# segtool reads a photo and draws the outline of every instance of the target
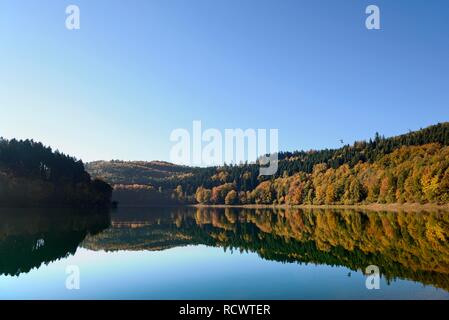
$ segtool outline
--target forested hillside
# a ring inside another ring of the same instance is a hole
[[[204,168],[192,168],[163,163],[163,169],[155,167],[155,163],[131,162],[98,162],[87,165],[87,171],[116,185],[113,198],[123,204],[199,203],[210,204],[333,204],[378,203],[414,202],[425,203],[448,203],[449,168],[449,123],[446,122],[413,132],[394,137],[386,138],[378,134],[368,141],[361,141],[336,149],[284,152],[279,153],[279,168],[276,175],[268,177],[259,176],[259,164],[232,165]]]
[[[110,205],[112,189],[110,185],[98,179],[92,180],[89,174],[85,171],[83,162],[74,158],[61,153],[31,140],[7,140],[0,138],[0,207],[11,207],[45,206],[98,207]]]
[[[113,184],[151,184],[161,180],[179,180],[191,175],[192,168],[185,166],[181,166],[166,162],[160,161],[153,161],[149,162],[141,161],[127,161],[114,160],[110,161],[95,161],[86,164],[86,168],[92,176],[99,176]]]

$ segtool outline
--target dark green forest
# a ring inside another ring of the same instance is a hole
[[[398,136],[387,138],[377,133],[367,141],[360,141],[336,149],[284,152],[279,153],[278,170],[275,176],[259,176],[259,163],[251,163],[206,168],[178,166],[169,163],[153,162],[100,161],[87,164],[86,168],[94,176],[103,178],[114,186],[113,198],[123,204],[154,204],[169,203],[173,204],[190,203],[243,205],[248,204],[344,204],[367,203],[447,203],[449,199],[449,123],[445,122]]]
[[[77,207],[104,207],[110,204],[112,189],[110,185],[99,179],[94,179],[85,171],[83,162],[45,146],[41,143],[30,140],[7,140],[0,137],[0,207],[62,206]]]

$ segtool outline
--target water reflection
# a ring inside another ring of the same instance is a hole
[[[449,214],[441,212],[425,213],[389,212],[376,212],[345,210],[253,209],[167,208],[153,209],[123,208],[110,216],[106,214],[86,214],[45,211],[31,215],[14,211],[1,212],[0,235],[0,274],[15,275],[28,272],[33,268],[73,254],[79,246],[94,251],[103,250],[107,252],[122,250],[135,251],[149,250],[154,251],[189,245],[204,245],[223,248],[227,250],[256,252],[261,258],[284,263],[310,263],[334,266],[343,266],[356,271],[364,270],[367,266],[373,264],[379,266],[383,277],[390,281],[398,278],[416,281],[449,291]]]
[[[379,266],[382,274],[389,280],[400,278],[412,280],[449,290],[449,214],[441,212],[427,213],[393,212],[366,212],[350,210],[246,209],[216,209],[204,208],[196,209],[179,208],[175,209],[161,209],[145,212],[140,209],[126,209],[115,215],[110,229],[96,237],[88,237],[82,246],[94,250],[161,250],[177,246],[191,244],[202,244],[222,247],[226,250],[236,250],[256,252],[264,259],[284,262],[311,263],[342,266],[355,270],[364,270],[369,265],[373,264]]]
[[[18,276],[42,265],[66,257],[75,253],[78,247],[87,235],[95,235],[110,226],[110,217],[108,212],[89,212],[66,209],[0,209],[0,275]]]

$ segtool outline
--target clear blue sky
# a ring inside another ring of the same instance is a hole
[[[86,161],[101,159],[152,160],[168,160],[170,147],[169,135],[174,128],[191,128],[192,120],[201,120],[204,128],[278,128],[280,149],[285,150],[337,147],[341,138],[346,142],[372,137],[376,131],[390,136],[449,120],[449,0],[416,1],[344,0],[315,1],[283,0],[147,0],[117,1],[107,0],[33,1],[0,0],[0,137],[32,138]],[[81,11],[81,30],[70,31],[65,28],[65,7],[70,4],[78,4]],[[365,25],[365,7],[370,4],[379,5],[381,12],[381,30],[366,30]]]

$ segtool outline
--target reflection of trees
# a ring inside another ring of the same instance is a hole
[[[274,260],[322,263],[334,265],[344,265],[352,269],[363,269],[370,264],[375,264],[381,267],[383,274],[389,278],[403,277],[439,285],[449,290],[449,215],[442,213],[426,213],[358,212],[350,210],[293,210],[259,210],[243,210],[238,215],[238,222],[234,224],[234,230],[222,227],[230,225],[229,214],[220,214],[217,210],[211,211],[205,221],[210,221],[207,235],[216,240],[220,246],[256,251],[263,257]],[[204,213],[194,215],[198,223],[204,225],[200,218],[208,214]]]
[[[187,244],[203,244],[222,247],[226,249],[256,252],[263,258],[285,262],[314,263],[345,266],[354,270],[364,269],[371,264],[379,265],[383,274],[387,279],[406,278],[449,289],[449,215],[442,213],[400,213],[344,210],[255,209],[215,209],[205,208],[195,209],[177,208],[166,212],[152,213],[149,219],[131,214],[114,218],[116,227],[101,234],[102,239],[90,238],[84,245],[93,248],[122,249],[126,249],[128,240],[133,238],[133,234],[139,234],[140,244],[135,243],[128,249],[156,249]],[[143,220],[147,221],[144,227],[132,229],[126,226],[125,220],[130,225]],[[156,244],[155,239],[163,240],[164,245]]]
[[[42,263],[46,264],[69,255],[74,254],[81,241],[89,234],[96,234],[109,226],[110,218],[108,212],[100,212],[88,213],[65,209],[61,210],[51,209],[0,209],[0,274],[15,275],[28,272],[35,267],[39,267]]]

